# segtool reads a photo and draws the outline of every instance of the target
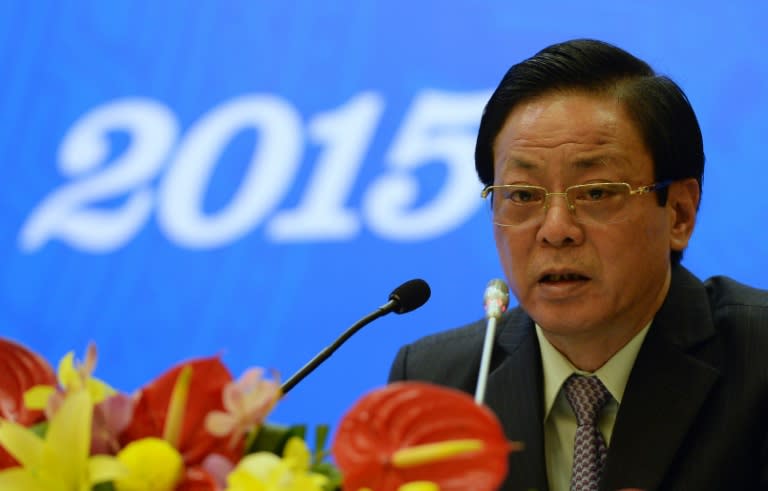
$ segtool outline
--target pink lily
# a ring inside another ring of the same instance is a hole
[[[272,380],[263,378],[264,369],[259,368],[250,368],[236,381],[231,382],[225,386],[222,392],[223,403],[225,411],[211,411],[207,416],[205,422],[206,429],[215,436],[220,437],[230,434],[230,446],[234,445],[247,433],[262,424],[281,394],[279,385],[275,376]]]

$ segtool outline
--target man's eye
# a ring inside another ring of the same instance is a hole
[[[608,199],[617,194],[608,187],[589,187],[591,188],[582,189],[577,195],[576,199],[586,201],[600,201]]]
[[[592,200],[598,200],[602,199],[605,195],[605,191],[604,190],[600,188],[595,188],[597,189],[590,189],[587,194],[588,194],[588,198]]]
[[[535,193],[529,190],[516,189],[518,190],[510,190],[505,193],[504,196],[505,199],[517,203],[526,203],[535,202],[537,198]]]

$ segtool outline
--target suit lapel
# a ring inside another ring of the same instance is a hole
[[[715,334],[709,311],[709,302],[703,284],[680,266],[673,269],[672,285],[664,304],[657,314],[637,358],[626,387],[614,428],[601,489],[612,490],[626,488],[657,489],[707,395],[719,376],[714,360],[712,343],[704,343]]]
[[[497,346],[500,348],[494,356],[496,363],[489,374],[486,404],[500,416],[506,435],[510,440],[524,442],[524,450],[511,454],[507,480],[501,489],[510,491],[536,489],[540,491],[548,491],[543,443],[543,414],[542,375],[539,348],[530,318],[519,309],[514,309],[505,319],[499,334]]]

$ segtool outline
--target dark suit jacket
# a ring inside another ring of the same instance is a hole
[[[701,282],[681,266],[673,267],[671,289],[655,318],[633,366],[615,422],[601,488],[607,490],[634,488],[649,490],[768,490],[768,292],[747,287],[723,276]],[[542,366],[533,321],[520,307],[509,311],[500,322],[486,390],[486,403],[498,416],[509,439],[525,443],[525,451],[510,454],[508,476],[502,490],[548,490],[543,439]],[[401,348],[393,364],[389,380],[424,380],[474,393],[485,330],[485,320],[455,330],[433,335]]]

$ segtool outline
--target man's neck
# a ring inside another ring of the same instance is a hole
[[[566,337],[543,333],[548,341],[579,370],[592,373],[598,370],[638,334],[650,321],[650,319],[642,323],[638,323],[635,329],[620,331],[620,336],[613,337],[603,335],[596,339],[588,336],[583,338],[571,336]]]
[[[577,333],[560,334],[549,331],[542,325],[542,333],[550,343],[578,369],[588,372],[595,372],[607,362],[651,322],[669,292],[671,281],[671,271],[670,271],[656,297],[655,301],[651,303],[644,316],[639,316],[629,325],[612,325],[600,326]]]

